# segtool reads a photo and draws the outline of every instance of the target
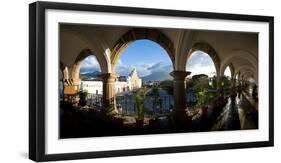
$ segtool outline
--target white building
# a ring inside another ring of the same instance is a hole
[[[90,94],[102,94],[103,92],[103,84],[101,79],[87,79],[89,80],[83,79],[85,80],[81,80],[81,90],[84,91],[88,92]]]
[[[115,82],[115,92],[118,93],[116,94],[121,93],[134,90],[135,89],[141,88],[142,84],[142,81],[138,76],[136,69],[133,69],[129,76],[119,76]],[[87,79],[81,80],[81,89],[82,91],[86,91],[91,94],[100,94],[100,96],[103,92],[103,84],[101,79],[97,78],[93,79]]]

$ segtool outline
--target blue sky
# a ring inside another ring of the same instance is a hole
[[[116,67],[115,69],[118,74],[123,75],[127,75],[132,69],[136,68],[137,72],[138,72],[139,76],[145,76],[157,71],[172,71],[172,63],[166,51],[158,44],[152,41],[146,40],[139,40],[130,44],[122,53],[118,61],[117,62]]]
[[[215,66],[210,56],[207,54],[201,51],[196,51],[191,54],[191,55],[188,59],[186,65],[186,70],[191,72],[191,76],[199,74],[205,74],[211,77],[216,74],[215,73],[216,71]]]
[[[166,51],[158,44],[152,41],[146,40],[139,40],[130,44],[122,53],[116,65],[115,71],[120,75],[128,75],[132,69],[136,68],[140,77],[144,76],[149,75],[154,72],[161,71],[172,72],[172,63]],[[215,68],[214,64],[208,54],[200,51],[195,51],[189,58],[187,62],[187,70],[192,72],[191,76],[198,74],[205,74],[211,76],[214,71],[215,73]],[[100,71],[99,64],[94,56],[88,56],[82,63],[80,72],[83,73],[93,71]]]
[[[134,65],[135,63],[144,64],[153,64],[156,62],[154,61],[162,62],[165,64],[172,64],[168,55],[166,51],[158,44],[152,41],[146,40],[139,40],[130,44],[122,53],[120,58],[122,61],[124,63],[128,65]]]
[[[82,61],[80,69],[80,73],[82,74],[94,71],[99,71],[100,73],[101,69],[100,66],[95,56],[93,55],[91,55],[87,57]]]

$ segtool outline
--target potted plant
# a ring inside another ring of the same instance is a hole
[[[159,121],[158,117],[154,117],[150,119],[149,120],[149,127],[154,128],[158,128],[159,126]]]
[[[138,90],[134,95],[134,97],[136,105],[137,110],[136,125],[138,127],[142,127],[144,123],[144,110],[145,112],[144,105],[144,100],[146,96],[147,92],[147,89],[146,88],[142,88]]]
[[[84,91],[80,91],[79,94],[79,105],[83,107],[84,106],[86,106],[87,102],[87,97],[88,93]]]
[[[122,126],[124,121],[124,119],[120,116],[114,116],[116,117],[112,117],[114,118],[112,119],[114,124],[119,125],[117,126]]]
[[[198,102],[197,100],[197,104],[201,109],[203,118],[204,117],[208,116],[207,115],[208,109],[209,95],[207,91],[206,90],[202,90],[202,91],[197,92],[197,98]]]

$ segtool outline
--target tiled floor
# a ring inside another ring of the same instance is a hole
[[[241,98],[236,97],[234,102],[229,98],[227,103],[221,114],[217,119],[215,124],[213,125],[212,130],[229,130],[250,129],[257,129],[258,127],[258,113],[256,109],[251,104],[244,95],[240,95]]]

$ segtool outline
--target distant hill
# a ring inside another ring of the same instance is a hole
[[[91,71],[93,72],[88,72],[81,74],[80,73],[80,78],[83,79],[94,78],[99,77],[97,76],[101,74],[101,72],[99,71]]]
[[[158,72],[153,72],[152,74],[142,77],[141,78],[143,82],[150,81],[148,80],[153,81],[161,81],[169,79],[173,79],[172,78],[169,74],[169,71],[165,72],[167,71],[160,71]],[[95,78],[102,73],[99,71],[91,71],[93,72],[88,72],[80,74],[80,78],[83,79]]]
[[[149,75],[142,77],[141,78],[143,82],[150,81],[148,80],[153,81],[161,81],[169,79],[173,79],[172,78],[169,73],[170,72],[166,72],[163,71],[159,72],[155,72]]]

